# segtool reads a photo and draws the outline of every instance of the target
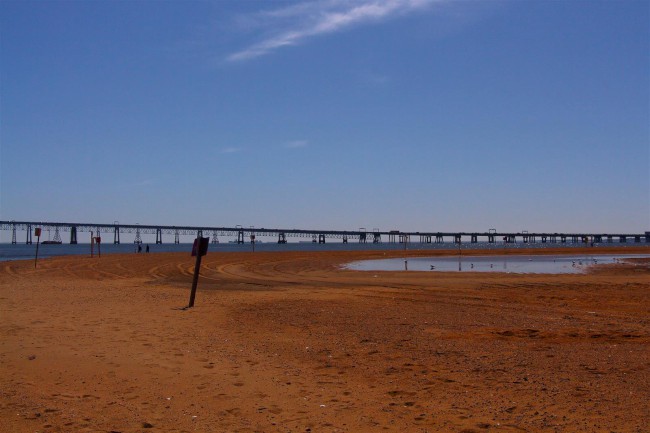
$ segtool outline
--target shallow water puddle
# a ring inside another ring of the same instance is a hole
[[[546,256],[539,255],[495,256],[457,256],[437,257],[397,258],[359,261],[348,264],[346,268],[351,270],[374,271],[434,271],[449,272],[453,271],[470,272],[538,273],[551,274],[584,273],[589,267],[605,264],[611,264],[624,259],[633,258],[650,257],[650,255],[568,255]]]

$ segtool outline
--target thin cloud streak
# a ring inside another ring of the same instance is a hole
[[[291,19],[290,23],[269,23],[278,27],[274,35],[245,49],[232,54],[226,58],[229,62],[234,62],[248,60],[270,53],[284,47],[296,45],[309,38],[342,31],[352,27],[404,15],[427,7],[434,3],[446,1],[447,0],[370,0],[350,1],[330,0],[305,3],[271,11],[262,12],[259,17],[265,22]]]
[[[153,186],[156,182],[157,181],[153,178],[147,178],[149,179],[144,179],[133,182],[130,186],[136,188]]]
[[[296,140],[285,143],[284,147],[290,149],[294,149],[307,147],[308,145],[308,141],[306,140]]]
[[[243,150],[242,148],[234,147],[227,147],[222,149],[221,149],[220,153],[225,154],[229,154],[241,152]]]

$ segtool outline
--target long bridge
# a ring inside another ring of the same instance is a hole
[[[0,230],[12,231],[11,244],[18,244],[17,231],[25,232],[25,244],[32,244],[34,228],[40,228],[45,231],[54,232],[53,242],[62,242],[61,233],[69,233],[69,244],[77,244],[79,232],[87,232],[97,236],[112,236],[114,244],[120,244],[120,235],[125,233],[134,234],[134,243],[142,243],[142,234],[155,234],[155,244],[163,244],[163,235],[171,236],[176,244],[180,243],[180,236],[212,236],[212,243],[218,243],[219,236],[230,236],[236,239],[236,243],[255,242],[258,236],[275,237],[279,244],[287,243],[287,238],[306,238],[315,243],[326,243],[326,239],[364,243],[381,243],[385,241],[392,243],[404,243],[417,242],[425,244],[432,243],[443,243],[446,239],[458,244],[468,237],[470,243],[486,242],[523,243],[568,243],[612,243],[641,242],[650,243],[650,232],[639,233],[568,233],[530,232],[526,231],[516,232],[497,232],[494,228],[484,232],[405,232],[397,230],[383,231],[378,229],[338,230],[274,229],[236,226],[232,227],[146,225],[138,224],[122,224],[117,221],[111,224],[55,222],[17,221],[0,221]]]

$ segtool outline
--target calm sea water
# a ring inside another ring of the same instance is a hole
[[[254,247],[255,251],[356,251],[379,250],[404,250],[403,244],[385,242],[376,244],[370,243],[362,244],[352,242],[345,244],[340,241],[332,240],[324,244],[307,242],[282,244],[272,243],[257,243]],[[584,244],[539,243],[523,244],[525,243],[510,244],[470,243],[464,243],[460,246],[463,251],[475,249],[491,249],[495,250],[527,248],[582,247]],[[85,244],[69,245],[71,244],[47,245],[40,244],[38,254],[40,258],[67,255],[90,255],[90,244]],[[33,259],[36,251],[36,243],[31,245],[21,244],[6,244],[0,244],[0,261]],[[253,251],[253,246],[249,243],[244,244],[228,243],[220,243],[218,244],[210,244],[208,252],[238,252]],[[192,244],[149,244],[151,253],[162,252],[191,252]],[[116,244],[107,243],[101,245],[101,254],[124,253],[135,253],[137,246],[133,244]],[[434,243],[428,244],[410,243],[406,246],[408,250],[433,250],[446,249],[457,250],[458,246],[453,243]],[[625,247],[644,245],[636,243],[619,244],[604,243],[594,246],[594,253],[600,247],[620,246],[623,251]],[[147,244],[142,244],[143,254]]]

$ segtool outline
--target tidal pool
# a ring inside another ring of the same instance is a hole
[[[349,263],[346,268],[351,270],[372,271],[402,271],[483,272],[522,273],[562,274],[571,273],[582,273],[592,266],[615,263],[620,260],[632,258],[650,257],[650,255],[622,255],[555,255],[551,256],[541,255],[476,256],[461,255],[440,257],[422,257],[367,260]]]

